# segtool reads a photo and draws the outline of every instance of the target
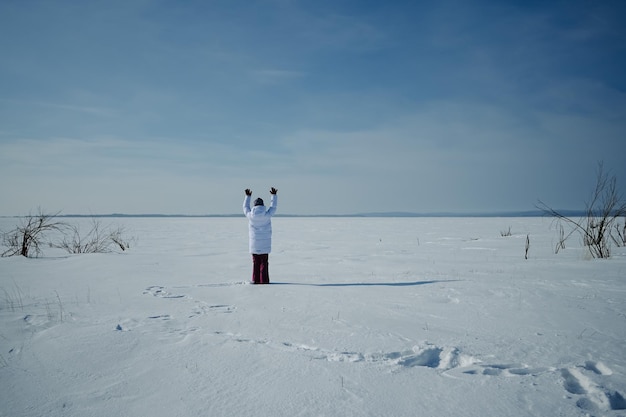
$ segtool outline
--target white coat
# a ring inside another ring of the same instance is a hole
[[[277,207],[277,194],[271,195],[271,203],[269,208],[262,206],[256,206],[251,209],[250,204],[251,196],[246,196],[243,203],[243,211],[249,222],[249,250],[251,254],[269,254],[271,251],[271,241],[272,233],[271,218],[275,212]]]

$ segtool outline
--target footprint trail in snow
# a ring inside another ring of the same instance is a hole
[[[444,377],[461,378],[481,375],[491,377],[535,377],[546,374],[559,373],[563,387],[567,394],[576,400],[576,406],[586,412],[596,412],[626,410],[626,399],[623,393],[606,385],[601,381],[613,374],[612,370],[602,362],[589,360],[582,365],[562,368],[554,367],[533,367],[523,364],[484,364],[480,359],[462,352],[458,347],[441,347],[426,342],[413,348],[389,352],[377,352],[371,353],[328,349],[285,341],[279,342],[251,339],[231,332],[213,331],[212,335],[227,338],[236,343],[248,343],[261,345],[280,351],[308,355],[312,360],[390,366],[393,372],[418,367],[432,368],[439,371]],[[142,293],[165,299],[175,299],[194,302],[188,317],[192,318],[209,313],[232,313],[236,311],[236,306],[227,304],[212,304],[195,300],[187,295],[170,293],[164,286],[150,286]],[[220,287],[249,284],[246,281],[232,283],[204,284],[197,287]],[[171,316],[167,314],[149,316],[149,319],[169,320]],[[175,287],[179,290],[189,287]]]

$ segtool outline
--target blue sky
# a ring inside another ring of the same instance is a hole
[[[395,211],[428,212],[484,212],[532,209],[539,198],[556,208],[581,208],[593,187],[598,160],[615,174],[622,191],[626,183],[626,3],[619,1],[301,1],[297,0],[197,1],[58,1],[3,0],[0,9],[0,215],[24,214],[37,208],[68,213],[157,213],[222,214],[239,212],[245,187],[267,199],[270,186],[279,188],[280,213],[311,214]]]

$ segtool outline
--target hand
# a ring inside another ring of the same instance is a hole
[[[271,186],[270,193],[270,194],[274,195],[277,194],[278,190],[276,188],[272,187]]]
[[[247,196],[251,196],[252,195],[252,191],[249,189],[245,189],[245,193]]]

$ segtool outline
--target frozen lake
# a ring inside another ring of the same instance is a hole
[[[575,234],[567,241],[566,248],[555,255],[557,233],[550,218],[274,218],[269,286],[250,286],[251,260],[247,250],[247,220],[242,218],[102,218],[101,225],[124,226],[132,248],[122,253],[71,255],[49,248],[40,259],[0,258],[0,368],[2,416],[108,416],[112,415],[193,416],[201,415],[258,416],[469,416],[624,415],[626,408],[626,249],[614,248],[611,260],[592,260]],[[61,219],[88,230],[90,219]],[[0,228],[7,231],[17,219],[2,218]],[[527,235],[531,243],[525,260]],[[511,236],[500,236],[510,228]]]

